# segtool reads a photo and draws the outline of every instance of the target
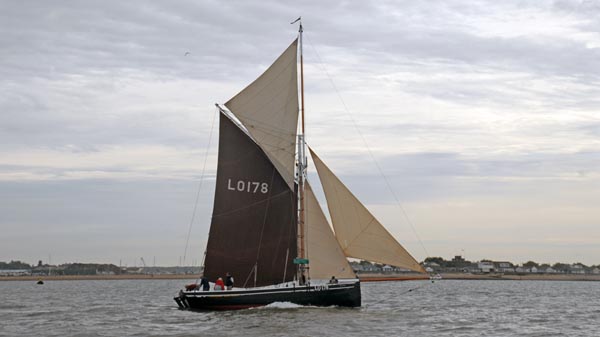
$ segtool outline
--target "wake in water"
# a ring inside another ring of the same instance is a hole
[[[276,309],[288,309],[307,308],[324,308],[326,307],[321,307],[305,305],[301,305],[289,302],[275,302],[268,305],[260,307],[252,308],[248,309],[251,310],[255,310]]]

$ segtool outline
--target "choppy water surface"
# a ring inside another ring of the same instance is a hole
[[[116,281],[50,281],[41,286],[22,281],[0,282],[0,336],[412,336],[600,336],[600,282],[490,281],[462,281],[442,280],[432,284],[427,281],[368,283],[362,285],[363,307],[357,309],[304,307],[286,303],[278,303],[268,307],[229,312],[215,312],[199,313],[178,310],[172,298],[186,280],[120,280]]]

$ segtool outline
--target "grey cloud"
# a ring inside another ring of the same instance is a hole
[[[303,11],[308,11],[316,4],[308,2],[295,8],[268,1],[257,4],[242,2],[179,2],[172,4],[136,1],[107,5],[102,2],[70,3],[62,8],[55,3],[38,2],[33,6],[23,6],[17,3],[6,4],[3,26],[4,64],[3,71],[12,75],[49,76],[53,74],[95,70],[141,68],[166,76],[184,76],[226,78],[248,72],[247,65],[262,63],[280,49],[281,41],[287,40],[293,29],[286,24]],[[387,2],[376,4],[352,2],[339,4],[318,4],[320,12],[305,16],[308,34],[320,45],[349,49],[376,62],[392,61],[396,63],[405,59],[432,60],[448,60],[470,64],[494,65],[505,69],[509,63],[513,68],[560,74],[593,76],[599,68],[598,52],[572,42],[560,40],[535,40],[526,36],[508,39],[478,37],[458,23],[469,15],[488,15],[496,8],[517,11],[521,8],[481,3],[469,7],[454,3],[439,2],[422,4]],[[542,6],[528,8],[546,13],[551,10]],[[192,51],[191,57],[182,57],[185,51]]]
[[[580,42],[569,40],[561,36],[538,36],[534,37],[525,35],[513,37],[479,36],[476,27],[470,26],[467,19],[473,16],[489,16],[500,10],[517,12],[524,10],[541,13],[551,13],[552,9],[543,5],[531,4],[524,8],[508,3],[475,2],[472,6],[463,6],[455,2],[403,3],[401,7],[392,1],[370,11],[372,15],[361,19],[359,24],[353,18],[353,12],[343,12],[338,14],[335,20],[330,20],[311,34],[316,34],[320,31],[327,32],[324,36],[316,36],[326,45],[340,48],[340,54],[346,49],[352,49],[354,54],[362,55],[366,61],[379,63],[385,67],[389,64],[400,64],[408,62],[465,64],[474,67],[495,68],[499,70],[526,71],[547,75],[576,76],[598,78],[600,67],[600,49],[590,49]],[[597,27],[589,26],[579,26],[583,33],[587,31],[598,33]],[[582,10],[565,14],[571,16],[586,15]]]
[[[536,153],[505,156],[495,156],[495,158],[475,158],[454,153],[419,153],[390,156],[381,160],[381,165],[386,168],[388,173],[395,176],[416,177],[498,177],[517,178],[522,177],[545,178],[560,178],[566,175],[584,171],[600,173],[600,152],[580,152],[576,153]]]
[[[11,154],[26,154],[39,149],[71,154],[74,161],[80,154],[103,153],[107,147],[163,146],[188,151],[202,159],[208,136],[213,102],[229,97],[256,77],[295,35],[296,28],[288,23],[302,14],[306,33],[305,55],[320,82],[307,83],[307,94],[336,97],[319,67],[313,46],[319,53],[342,93],[358,101],[369,99],[364,132],[368,138],[382,135],[398,142],[416,138],[414,153],[378,157],[379,163],[401,201],[426,201],[457,197],[520,196],[523,189],[543,192],[580,190],[598,175],[597,122],[600,49],[566,34],[513,34],[507,37],[485,31],[480,20],[504,21],[521,12],[561,19],[550,23],[582,37],[600,33],[598,5],[588,1],[524,2],[456,1],[354,1],[336,2],[310,1],[288,4],[277,1],[208,1],[149,1],[70,1],[4,2],[0,3],[0,150],[4,160]],[[181,247],[195,191],[193,168],[160,167],[144,168],[150,177],[127,179],[127,174],[138,169],[119,164],[100,162],[94,167],[60,167],[35,160],[31,163],[6,162],[0,169],[0,174],[16,172],[51,177],[50,181],[0,181],[0,227],[11,236],[0,243],[14,258],[35,257],[13,243],[29,238],[38,244],[44,257],[52,247],[63,246],[85,256],[86,248],[74,243],[87,241],[86,228],[116,252],[138,254],[125,246],[151,244],[166,255]],[[365,156],[339,151],[338,156],[323,158],[347,164],[340,177],[366,202],[393,202],[383,182]],[[511,153],[505,156],[486,153],[494,137],[518,136],[506,146],[559,136],[566,141],[558,149]],[[312,106],[311,113],[319,114],[323,125],[315,125],[315,135],[328,133],[330,144],[358,136],[332,128],[348,125],[334,106]],[[460,114],[462,109],[485,108],[497,119],[513,127],[513,131],[481,130],[482,120],[468,121],[474,114]],[[411,110],[427,110],[430,105],[436,108],[452,107],[457,115],[440,118],[427,115],[411,116]],[[462,134],[477,135],[472,141],[487,144],[475,153],[463,154]],[[115,173],[114,179],[72,178],[73,171],[97,171]],[[198,94],[191,98],[157,92],[169,88],[167,84],[185,86]],[[421,138],[443,144],[446,140],[457,149],[445,151],[418,147]],[[212,192],[206,184],[199,214],[209,215]],[[156,179],[166,170],[186,172],[181,180]],[[423,103],[405,107],[395,98],[396,91]],[[523,122],[503,119],[505,114],[522,113]],[[199,227],[195,243],[205,237],[206,227]],[[126,86],[157,84],[148,91]],[[572,185],[564,184],[564,176],[579,178]],[[390,88],[380,102],[376,99],[388,84]],[[102,251],[102,243],[95,246],[92,259]],[[215,95],[215,86],[228,89]],[[169,158],[152,158],[158,163]],[[51,245],[43,244],[47,234]]]
[[[462,198],[475,195],[488,196],[510,196],[522,189],[534,190],[546,186],[571,185],[585,186],[590,176],[600,177],[600,152],[582,153],[565,154],[556,153],[519,155],[490,159],[466,157],[456,153],[418,153],[398,155],[379,158],[376,165],[368,156],[354,157],[351,162],[361,163],[359,172],[341,174],[339,178],[367,203],[395,203],[394,197],[389,190],[390,186],[403,202],[452,198]],[[328,162],[335,161],[336,156],[327,156]],[[382,168],[383,176],[379,172],[377,165]],[[348,160],[348,154],[344,154],[344,158]],[[317,179],[315,174],[312,179]],[[538,183],[544,181],[543,185]]]
[[[585,125],[579,125],[578,130],[583,132],[594,137],[599,137],[600,139],[600,122],[596,122],[598,123],[588,123]]]

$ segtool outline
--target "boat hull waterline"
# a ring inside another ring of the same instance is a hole
[[[361,303],[360,281],[351,283],[281,287],[254,289],[249,289],[226,291],[182,291],[179,296],[174,298],[180,309],[200,311],[205,310],[234,310],[265,306],[277,302],[289,302],[300,305],[323,306],[360,307]]]

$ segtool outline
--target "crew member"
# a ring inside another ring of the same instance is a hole
[[[210,285],[208,279],[204,276],[203,275],[200,281],[200,286],[201,286],[203,291],[209,291],[210,287]]]
[[[226,273],[225,284],[227,290],[232,290],[234,283],[234,278],[229,274],[231,273]]]
[[[220,277],[216,280],[215,284],[214,289],[215,290],[221,291],[225,289],[224,283],[222,278]]]

